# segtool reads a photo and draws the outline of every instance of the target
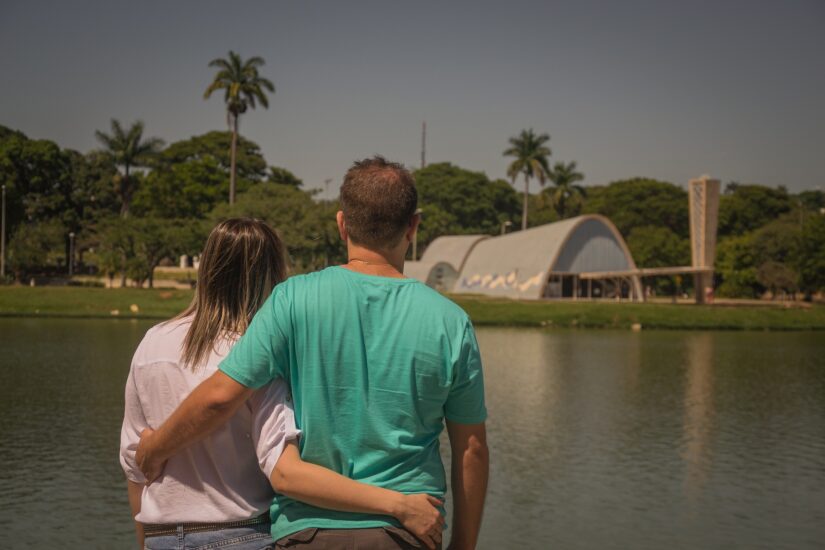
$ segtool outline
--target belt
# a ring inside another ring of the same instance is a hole
[[[192,522],[176,524],[143,524],[144,532],[145,537],[165,536],[228,529],[270,523],[269,513],[267,512],[256,517],[244,520],[221,522],[204,523]]]

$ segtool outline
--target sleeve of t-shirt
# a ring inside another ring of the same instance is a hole
[[[261,470],[268,478],[277,463],[288,441],[296,439],[301,432],[296,428],[288,387],[283,380],[276,380],[255,392],[250,401],[253,417],[252,435]]]
[[[288,368],[289,343],[288,339],[290,312],[285,290],[286,284],[282,283],[277,287],[254,317],[246,332],[232,348],[226,358],[221,362],[219,369],[237,382],[249,388],[257,389],[277,378],[287,378]]]
[[[127,380],[125,390],[125,407],[121,433],[120,452],[120,463],[127,478],[136,483],[145,483],[146,481],[137,464],[135,458],[136,451],[140,440],[140,435],[143,430],[150,427],[147,421],[140,401],[135,378],[135,366],[133,361]]]
[[[480,423],[486,420],[487,414],[485,403],[482,363],[473,327],[468,319],[464,329],[457,359],[453,366],[453,379],[445,406],[445,418],[450,421],[465,424],[473,424]]]

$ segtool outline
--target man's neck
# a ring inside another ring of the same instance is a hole
[[[381,252],[354,245],[350,243],[348,245],[348,262],[343,267],[362,274],[400,278],[404,278],[403,272],[404,266],[404,258],[403,253],[394,251],[388,252]]]

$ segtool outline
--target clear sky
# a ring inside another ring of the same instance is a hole
[[[96,147],[94,129],[108,129],[110,118],[145,121],[148,133],[170,142],[226,126],[221,98],[201,99],[213,73],[206,63],[232,49],[247,57],[258,54],[268,61],[262,72],[277,84],[269,110],[255,110],[241,120],[241,133],[259,143],[269,163],[289,168],[313,188],[332,177],[331,196],[352,160],[377,153],[413,166],[419,163],[421,121],[428,121],[427,162],[447,161],[503,178],[508,160],[501,156],[508,137],[527,127],[551,134],[552,162],[576,160],[590,185],[640,175],[681,183],[706,172],[722,179],[786,186],[792,190],[823,188],[825,179],[825,0],[610,1],[364,1],[354,0],[232,1],[74,1],[4,0],[0,6],[0,123],[84,152]]]

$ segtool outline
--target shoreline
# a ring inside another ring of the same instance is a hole
[[[798,331],[825,331],[825,305],[791,303],[775,304],[765,303],[704,305],[680,304],[579,301],[516,301],[486,297],[447,295],[466,311],[476,326],[490,326],[536,328],[647,330]],[[0,286],[0,318],[101,319],[130,320],[163,320],[173,317],[188,305],[192,296],[192,290],[174,289],[108,289],[89,287],[38,287]]]

